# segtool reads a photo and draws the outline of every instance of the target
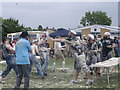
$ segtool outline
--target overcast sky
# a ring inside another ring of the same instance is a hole
[[[41,25],[44,27],[48,27],[52,28],[53,27],[57,28],[62,27],[67,29],[70,28],[74,28],[78,27],[79,24],[80,26],[80,19],[84,16],[85,12],[90,11],[102,11],[106,12],[108,16],[112,18],[112,26],[117,26],[118,24],[118,3],[116,2],[3,2],[2,5],[2,16],[3,18],[7,18],[14,17],[14,18],[19,20],[20,24],[22,24],[27,27],[37,28],[40,24]]]

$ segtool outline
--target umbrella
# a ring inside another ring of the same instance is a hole
[[[68,34],[70,31],[63,28],[58,28],[60,29],[56,29],[58,30],[54,32],[49,34],[50,37],[54,37],[58,36],[63,37],[68,37]],[[80,32],[79,34],[78,32],[76,36],[81,36]]]

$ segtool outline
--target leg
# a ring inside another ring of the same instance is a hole
[[[47,75],[46,70],[47,72],[47,68],[49,64],[49,52],[46,52],[45,63],[44,71],[43,74],[46,75]]]
[[[29,55],[30,63],[30,73],[32,70],[32,68],[34,60],[33,61],[34,57],[33,59],[33,54],[31,54]]]
[[[83,70],[87,76],[88,78],[88,80],[86,84],[92,84],[92,81],[93,83],[92,77],[90,73],[90,70],[86,64],[85,57],[85,55],[80,55],[80,57],[79,55],[80,65]]]
[[[35,56],[34,54],[33,57],[33,63],[35,66],[37,70],[38,75],[42,77],[43,77],[43,75],[41,65]]]
[[[52,72],[55,71],[56,61],[53,63],[52,70]]]
[[[95,71],[96,78],[99,78],[100,76],[100,68],[98,66]]]
[[[7,68],[6,69],[1,75],[2,79],[3,78],[11,71],[12,67],[11,65],[7,64]]]
[[[40,52],[40,56],[41,58],[40,62],[41,66],[42,67],[45,62],[44,53],[45,52]]]
[[[75,60],[74,65],[74,76],[72,81],[70,82],[73,83],[77,83],[78,76],[81,68],[79,66],[78,68],[77,62],[78,64],[77,60]]]
[[[57,60],[57,54],[55,52],[55,60],[52,67],[52,72],[56,71],[55,70],[55,68]]]
[[[79,70],[75,70],[74,75],[74,80],[77,80],[78,78],[79,73],[80,71]]]
[[[64,71],[65,65],[65,58],[63,54],[61,53],[62,64],[62,68]]]
[[[18,70],[17,65],[12,65],[13,70],[15,71],[16,75],[18,75]]]
[[[16,80],[16,82],[15,89],[20,88],[21,83],[23,76],[23,74],[22,65],[17,65],[18,70],[18,74]]]
[[[21,65],[23,66],[22,71],[23,69],[24,79],[24,89],[28,89],[29,87],[29,81],[30,69],[30,65],[28,64],[26,65]]]

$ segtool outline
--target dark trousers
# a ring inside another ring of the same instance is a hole
[[[3,79],[11,70],[12,68],[15,72],[17,76],[18,74],[18,70],[16,66],[17,65],[11,65],[7,64],[7,69],[6,67],[5,72],[4,70],[2,74],[1,75]]]
[[[16,89],[20,88],[21,83],[23,76],[24,78],[24,89],[27,90],[29,87],[29,83],[30,69],[30,65],[28,64],[24,64],[26,65],[17,65],[18,69],[18,75],[16,81],[15,89],[18,90]]]

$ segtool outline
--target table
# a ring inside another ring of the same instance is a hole
[[[107,72],[108,85],[110,86],[109,72],[109,68],[115,66],[117,66],[119,64],[120,66],[120,57],[116,58],[117,57],[113,57],[105,61],[97,63],[90,65],[90,67],[97,67],[102,68],[100,67],[104,68],[102,67],[106,68]]]

